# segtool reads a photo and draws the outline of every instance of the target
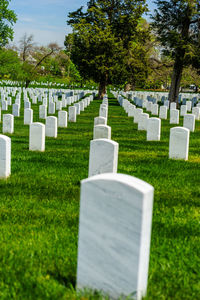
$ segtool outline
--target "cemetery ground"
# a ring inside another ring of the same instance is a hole
[[[23,124],[23,102],[21,108],[21,117],[15,117],[14,124],[14,134],[10,135],[12,141],[11,150],[12,154],[11,175],[7,180],[0,180],[1,195],[0,200],[0,299],[106,299],[99,294],[86,291],[75,293],[76,274],[80,185],[80,181],[88,177],[89,150],[90,142],[93,137],[93,127],[94,117],[98,116],[101,100],[95,100],[77,118],[77,123],[68,123],[68,128],[58,128],[58,138],[46,138],[45,152],[29,152],[29,126]],[[196,121],[196,127],[195,132],[190,134],[189,161],[177,161],[168,159],[169,147],[169,129],[176,126],[169,124],[169,111],[167,120],[162,120],[161,135],[161,141],[157,142],[146,141],[146,132],[137,130],[137,124],[133,124],[133,118],[128,116],[110,94],[108,124],[112,129],[112,140],[119,143],[118,173],[128,174],[144,180],[153,186],[155,190],[153,214],[148,290],[146,299],[199,299],[200,291],[200,274],[199,270],[200,262],[200,186],[199,182],[200,174],[200,121]],[[38,105],[32,104],[34,122],[43,122],[38,117]],[[179,127],[184,123],[181,116]]]

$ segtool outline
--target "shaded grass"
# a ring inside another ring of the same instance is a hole
[[[80,180],[86,178],[88,173],[89,146],[93,133],[93,119],[97,116],[101,101],[95,100],[77,119],[77,123],[69,123],[67,129],[58,129],[58,139],[46,138],[46,148],[44,153],[28,151],[29,127],[23,125],[23,102],[21,112],[21,117],[15,117],[15,133],[10,136],[12,140],[12,174],[10,178],[0,181],[0,279],[0,299],[106,299],[101,294],[88,291],[75,292],[76,272],[79,206]],[[108,123],[112,128],[112,139],[119,143],[119,157],[118,172],[138,177],[153,185],[155,189],[151,251],[147,299],[198,299],[200,294],[200,277],[199,273],[200,259],[199,245],[200,241],[200,196],[200,187],[199,183],[200,173],[200,121],[196,122],[196,131],[191,133],[189,157],[188,162],[168,160],[169,131],[172,126],[168,120],[162,122],[161,142],[147,142],[145,132],[137,132],[137,125],[133,123],[133,119],[128,117],[112,96],[109,100],[109,112]],[[38,105],[32,105],[34,112],[34,121],[43,121],[38,119]],[[180,126],[184,123],[181,117]]]

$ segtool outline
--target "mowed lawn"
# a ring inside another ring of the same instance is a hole
[[[80,181],[88,176],[89,147],[93,134],[93,125],[94,117],[98,116],[101,100],[95,100],[77,118],[77,123],[68,123],[68,129],[58,129],[58,139],[46,138],[46,150],[42,153],[29,151],[29,126],[23,124],[23,102],[20,118],[15,117],[15,133],[10,136],[12,140],[12,173],[9,179],[0,181],[0,299],[104,299],[99,295],[86,292],[75,293],[77,257],[78,225],[80,192]],[[175,126],[169,125],[169,120],[162,122],[161,142],[146,142],[146,133],[137,131],[137,126],[133,121],[110,95],[108,124],[112,129],[112,140],[119,142],[119,157],[118,172],[135,176],[153,185],[155,190],[149,276],[147,299],[200,299],[200,161],[200,121],[196,121],[196,130],[190,137],[189,161],[176,161],[168,159],[169,137],[169,129]],[[38,105],[32,105],[34,112],[34,122],[41,121],[38,117]],[[182,117],[179,125],[183,124]]]

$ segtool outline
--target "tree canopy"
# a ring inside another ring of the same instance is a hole
[[[82,76],[87,79],[92,79],[97,82],[99,82],[99,94],[101,98],[105,92],[106,85],[110,83],[119,81],[127,76],[127,68],[130,67],[130,59],[129,61],[129,66],[126,58],[131,48],[135,53],[134,43],[138,37],[138,25],[141,19],[142,14],[148,9],[145,4],[145,0],[133,0],[135,1],[126,0],[122,1],[118,0],[90,0],[87,4],[87,9],[85,12],[82,7],[76,11],[69,14],[68,24],[70,24],[73,28],[73,33],[67,36],[65,42],[66,48],[70,53],[73,62],[77,65]]]
[[[174,65],[171,83],[169,98],[171,102],[173,101],[178,102],[178,96],[183,69],[185,66],[192,65],[200,69],[199,51],[200,49],[200,4],[199,0],[170,0],[168,1],[158,0],[154,2],[158,5],[153,16],[153,21],[152,26],[156,34],[158,39],[163,47],[163,52],[166,54],[171,56],[174,60]]]
[[[13,24],[17,21],[17,19],[16,15],[13,10],[11,10],[8,8],[10,0],[1,0],[0,3],[0,47],[5,46],[9,41],[13,39],[13,30],[12,28]]]

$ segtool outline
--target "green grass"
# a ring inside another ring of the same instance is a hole
[[[28,151],[29,127],[23,124],[23,117],[15,118],[15,133],[10,136],[12,140],[12,173],[10,178],[0,181],[0,299],[103,299],[103,296],[87,291],[75,293],[77,254],[78,224],[80,189],[80,181],[88,176],[89,145],[92,138],[94,117],[98,116],[100,100],[95,100],[77,119],[77,123],[68,123],[68,129],[58,129],[58,139],[46,138],[46,148],[44,153]],[[137,127],[118,104],[116,99],[110,98],[108,123],[112,128],[112,139],[119,143],[119,157],[118,172],[135,176],[153,185],[155,189],[150,264],[147,299],[199,299],[200,291],[200,200],[200,186],[199,182],[200,174],[200,121],[196,122],[196,130],[190,137],[189,161],[176,161],[168,159],[169,135],[169,120],[162,122],[161,142],[147,142],[145,132],[137,132]],[[34,121],[38,121],[38,105],[32,105],[34,112]],[[23,116],[23,102],[20,115]],[[184,122],[181,117],[180,125]]]

